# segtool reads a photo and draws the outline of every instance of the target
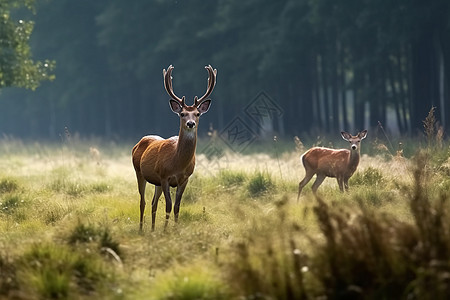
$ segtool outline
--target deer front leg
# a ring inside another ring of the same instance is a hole
[[[162,182],[161,187],[164,194],[166,205],[166,218],[165,222],[164,231],[166,230],[168,223],[171,211],[172,211],[172,203],[170,193],[170,186],[168,180]]]
[[[344,178],[344,186],[346,191],[348,192],[349,190],[349,183],[348,185],[349,178]]]
[[[140,194],[140,220],[139,231],[142,232],[143,226],[143,221],[145,208],[146,204],[145,200],[145,196],[146,182],[144,178],[138,173],[136,173],[138,185],[138,189]]]
[[[339,187],[340,191],[343,192],[344,192],[344,178],[341,176],[337,176],[339,177],[336,177]]]
[[[187,185],[188,181],[188,179],[186,179],[182,184],[177,187],[176,196],[174,207],[174,215],[175,221],[177,224],[178,220],[179,212],[181,201],[182,196]]]
[[[156,186],[155,184],[155,190],[152,202],[152,231],[154,231],[155,227],[156,213],[157,211],[158,201],[162,193],[162,189],[161,186]]]

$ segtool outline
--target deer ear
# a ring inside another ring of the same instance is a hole
[[[349,138],[350,140],[352,136],[348,133],[344,131],[343,132],[342,130],[341,135],[344,140],[349,141]]]
[[[366,138],[367,134],[367,130],[364,130],[358,134],[358,136],[361,140],[362,139]]]
[[[206,113],[209,109],[211,102],[211,100],[209,99],[207,99],[203,101],[197,106],[198,111],[202,114]]]
[[[175,113],[179,114],[182,110],[182,106],[179,102],[172,99],[170,101],[169,99],[169,104],[172,111]]]

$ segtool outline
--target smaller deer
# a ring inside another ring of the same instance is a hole
[[[363,131],[354,136],[346,132],[341,132],[342,138],[350,143],[350,149],[334,149],[319,147],[315,147],[310,149],[302,155],[301,159],[305,169],[305,176],[301,182],[300,180],[297,201],[300,197],[301,192],[305,185],[311,180],[314,175],[317,175],[312,187],[313,194],[316,194],[317,189],[327,177],[331,177],[336,178],[340,189],[343,193],[344,187],[348,192],[348,180],[356,170],[360,159],[360,142],[367,136],[367,130],[363,130]]]

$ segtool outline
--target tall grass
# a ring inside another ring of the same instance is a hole
[[[335,206],[318,196],[314,210],[321,235],[319,239],[302,229],[300,222],[287,218],[289,206],[279,205],[275,215],[264,220],[266,226],[256,227],[245,241],[235,244],[235,259],[228,265],[230,278],[236,291],[244,298],[259,299],[308,299],[322,297],[334,299],[446,299],[450,294],[450,220],[449,193],[445,191],[435,191],[433,184],[430,160],[426,153],[418,153],[412,170],[414,181],[401,188],[408,202],[412,218],[410,222],[401,221],[394,215],[378,212],[361,200],[355,199],[356,206]],[[303,249],[298,246],[300,240],[308,240],[311,244]]]
[[[164,197],[160,198],[155,231],[151,232],[145,223],[143,235],[139,233],[139,197],[128,147],[104,150],[101,146],[84,144],[72,136],[71,141],[55,147],[23,144],[23,153],[16,153],[6,145],[0,145],[0,159],[0,226],[0,298],[23,299],[335,299],[403,299],[443,299],[449,297],[450,251],[450,217],[449,213],[450,163],[449,147],[445,143],[438,149],[426,147],[413,158],[389,155],[363,156],[359,170],[351,179],[349,193],[340,193],[334,180],[325,181],[318,198],[307,192],[300,203],[296,203],[296,187],[302,171],[298,153],[281,153],[278,157],[262,154],[248,156],[233,154],[225,167],[211,173],[201,168],[201,159],[184,195],[178,224],[174,224],[172,215],[167,232],[163,232],[164,214]],[[154,188],[147,186],[147,200],[152,198]],[[89,152],[90,146],[96,146],[95,157]],[[146,221],[150,214],[147,204]]]

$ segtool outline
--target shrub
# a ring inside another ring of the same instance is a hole
[[[166,300],[195,300],[199,299],[206,300],[210,299],[213,300],[230,299],[228,290],[225,284],[211,272],[211,269],[207,269],[203,266],[191,266],[189,268],[183,267],[178,267],[178,269],[162,274],[161,278],[157,281],[152,293],[155,297],[155,299]]]
[[[426,164],[429,160],[421,154],[416,158],[416,166],[414,172],[414,182],[407,189],[410,201],[410,208],[414,219],[414,223],[405,223],[387,215],[383,215],[361,207],[361,211],[356,213],[336,210],[331,208],[322,200],[318,199],[319,204],[315,209],[320,227],[326,242],[315,249],[315,275],[325,289],[326,296],[330,298],[377,298],[444,299],[450,296],[450,287],[447,276],[450,272],[450,214],[448,205],[449,195],[441,195],[436,199],[430,198],[427,185],[429,181]]]
[[[17,191],[19,187],[18,183],[15,180],[7,178],[5,178],[0,181],[0,194],[9,193]]]
[[[28,292],[33,296],[37,294],[38,298],[47,299],[54,299],[77,298],[75,295],[87,295],[91,293],[102,289],[103,281],[109,276],[102,264],[100,260],[93,255],[85,254],[81,254],[74,250],[57,244],[34,244],[19,260],[20,275],[19,277]]]
[[[221,170],[219,174],[219,180],[220,184],[228,188],[228,187],[232,187],[241,185],[245,182],[246,178],[246,175],[242,172],[239,171]]]
[[[233,256],[226,265],[227,276],[234,292],[239,299],[307,299],[307,293],[305,285],[308,277],[308,258],[304,251],[300,250],[300,239],[305,238],[301,233],[298,225],[289,221],[286,216],[288,212],[287,198],[283,198],[274,213],[264,218],[261,224],[255,219],[250,233],[240,241],[234,244],[232,248]]]
[[[0,204],[0,212],[2,212],[6,214],[10,214],[14,213],[19,206],[24,202],[17,194],[10,194],[6,196]]]
[[[91,242],[97,239],[98,235],[98,231],[97,230],[94,226],[90,225],[86,225],[79,223],[73,230],[68,239],[70,244],[84,243]]]
[[[247,186],[247,192],[248,190],[250,196],[253,197],[257,197],[262,195],[267,192],[274,187],[274,184],[270,175],[266,172],[257,172],[251,176],[248,181]]]
[[[81,197],[86,190],[86,186],[82,184],[74,182],[72,182],[62,178],[58,178],[50,184],[50,189],[56,192],[62,192],[69,196],[71,196],[75,198],[80,197]]]
[[[372,167],[368,167],[362,172],[357,172],[350,180],[350,185],[371,186],[378,186],[384,183],[385,181],[383,176],[380,170],[377,169]]]
[[[80,223],[74,228],[72,232],[68,238],[68,242],[72,245],[82,243],[88,243],[93,242],[97,243],[100,249],[104,248],[108,248],[114,251],[118,255],[120,255],[120,250],[119,243],[114,240],[108,228],[104,228],[96,227],[92,225],[85,225]]]
[[[321,237],[310,236],[303,233],[300,227],[287,219],[288,213],[281,204],[278,209],[277,220],[267,215],[261,223],[254,224],[248,237],[234,247],[235,258],[231,259],[227,269],[230,283],[238,297],[245,299],[312,299],[316,298],[337,299],[446,299],[450,297],[450,283],[448,275],[450,271],[450,195],[446,193],[433,193],[433,181],[427,165],[430,161],[425,154],[419,154],[416,159],[413,175],[414,181],[403,189],[407,196],[412,216],[412,222],[404,222],[391,215],[379,212],[366,204],[365,199],[359,201],[360,208],[330,205],[320,198],[316,199],[318,204],[314,208]],[[310,247],[305,253],[298,246],[302,240],[310,240]],[[380,193],[379,197],[388,196]]]

